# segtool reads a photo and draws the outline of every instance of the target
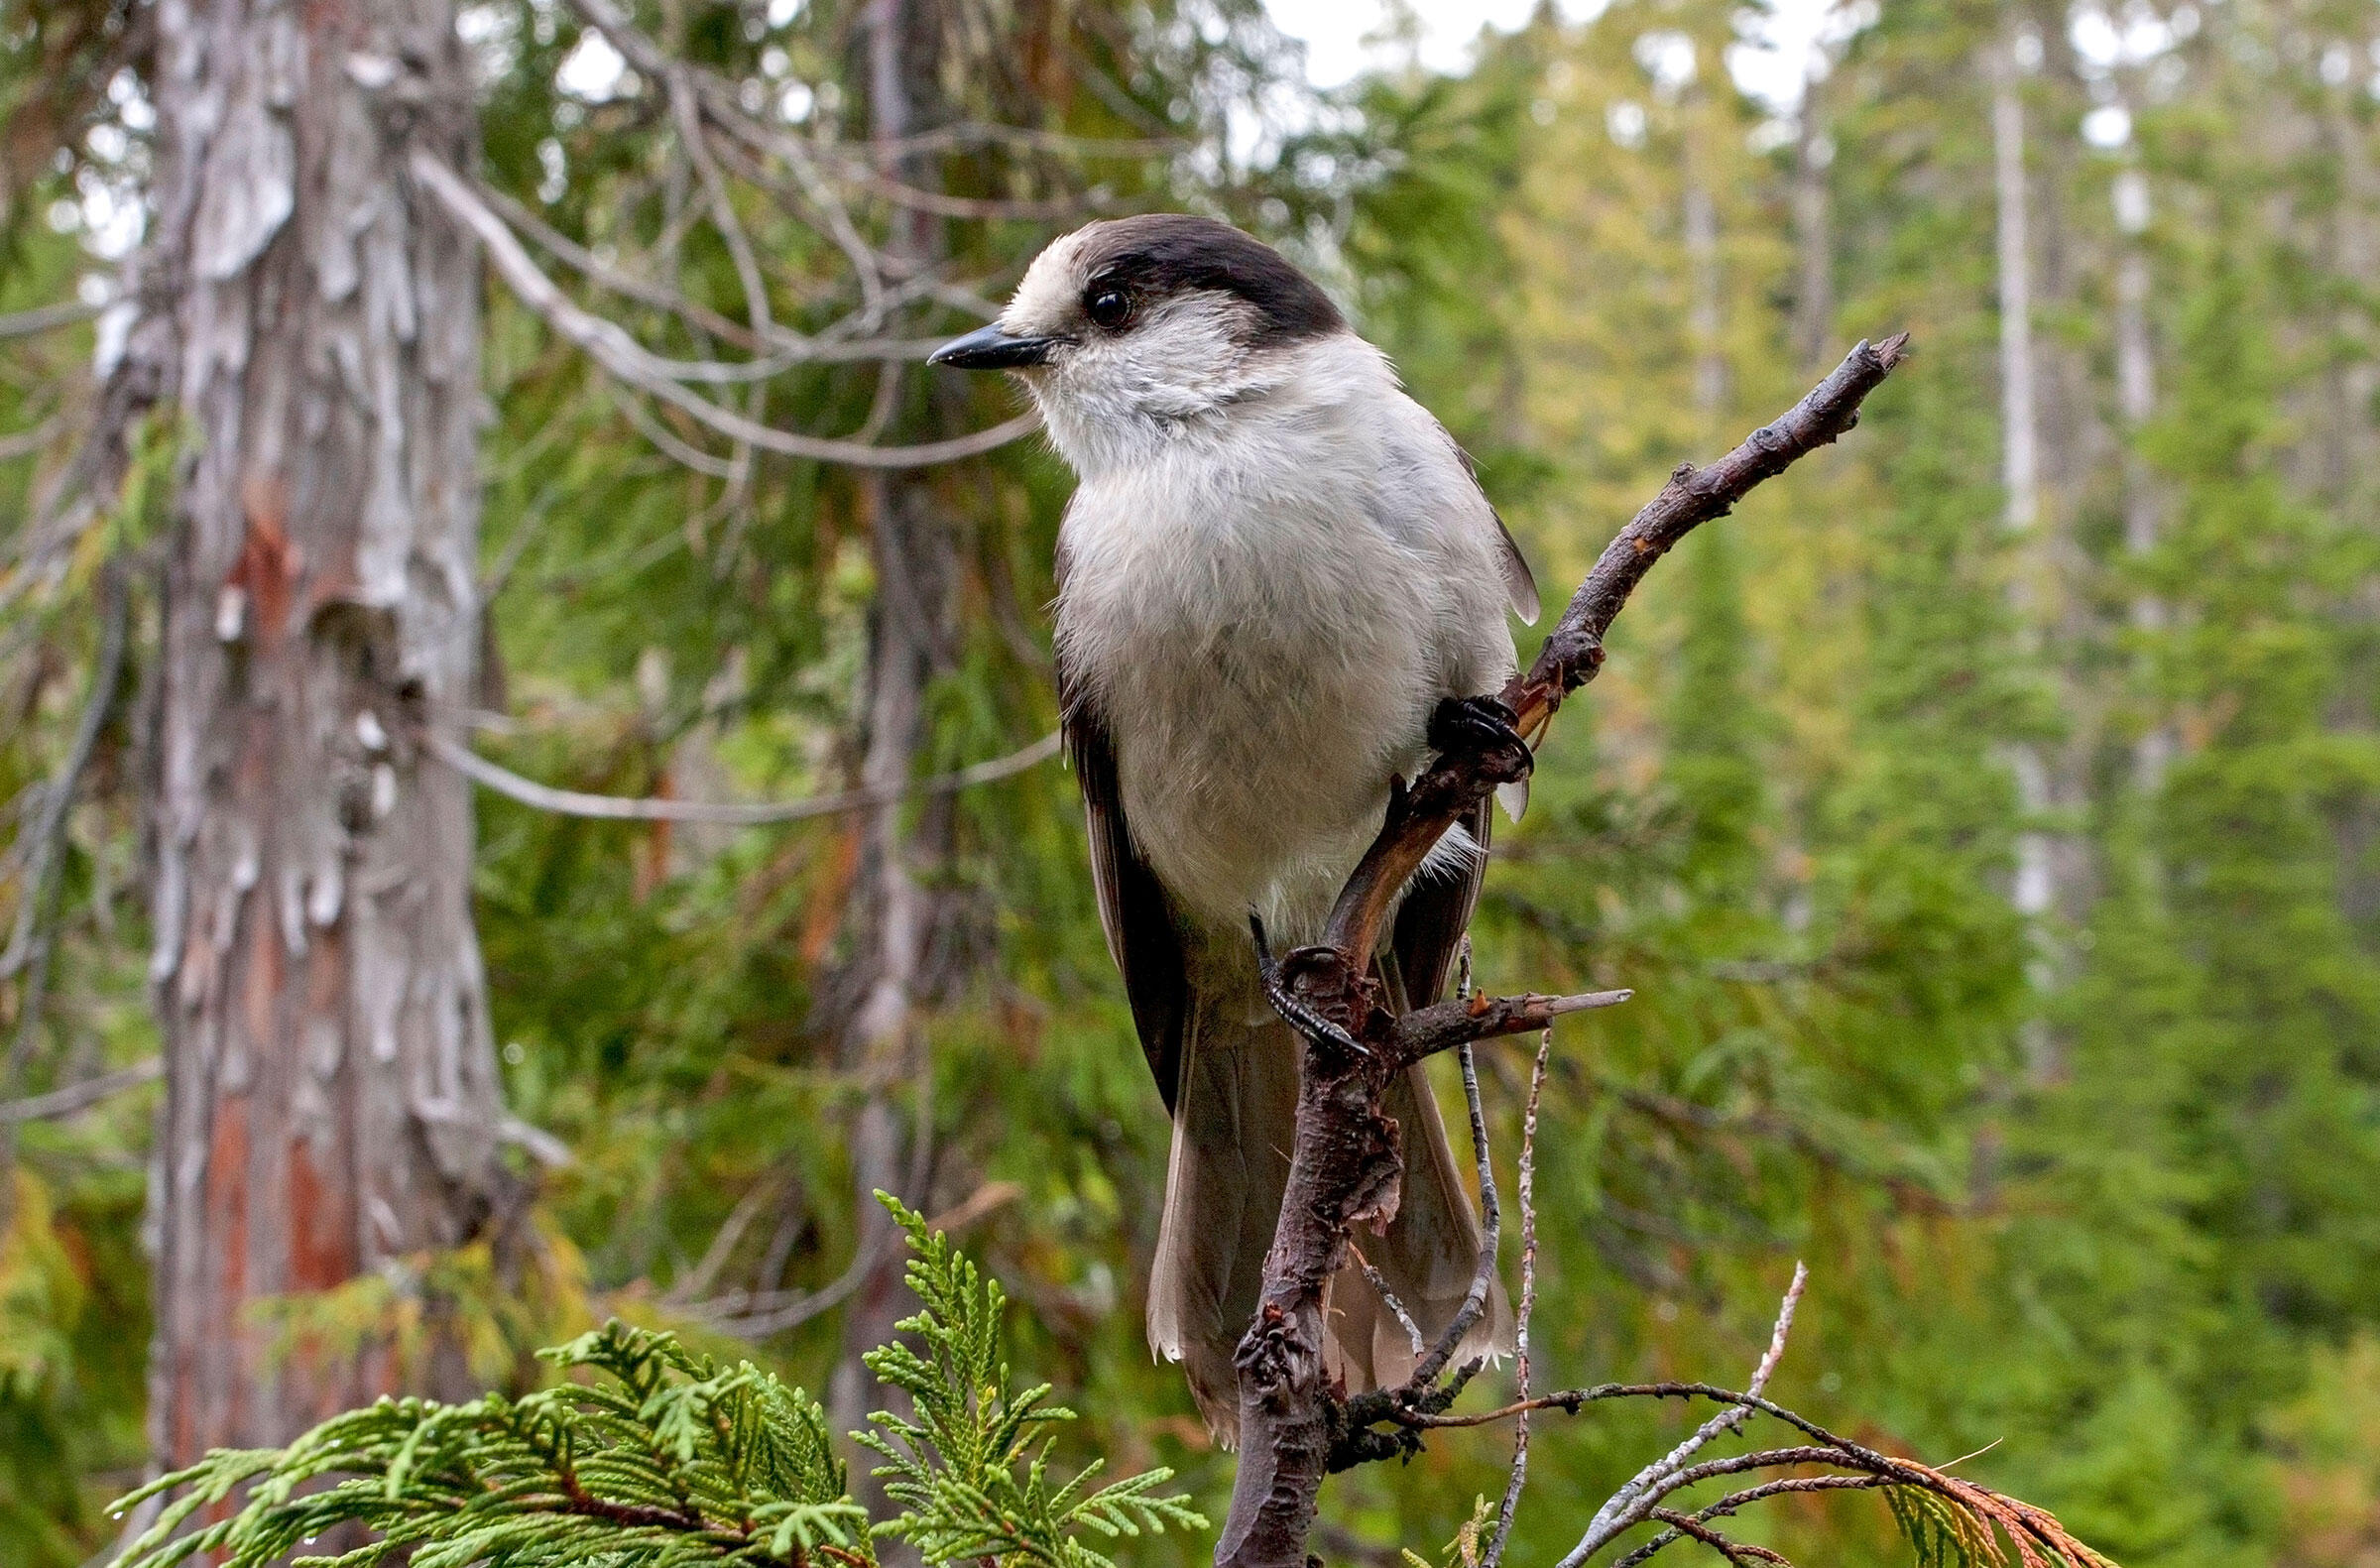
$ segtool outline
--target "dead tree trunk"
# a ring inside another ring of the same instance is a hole
[[[466,166],[475,145],[470,78],[447,0],[162,0],[155,13],[161,162],[144,289],[190,444],[167,571],[153,881],[155,998],[169,1062],[155,1188],[157,1323],[151,1366],[153,1446],[167,1464],[186,1463],[211,1446],[265,1444],[399,1384],[465,1391],[451,1351],[402,1366],[385,1339],[351,1355],[276,1338],[258,1303],[331,1286],[479,1233],[500,1199],[500,1098],[469,898],[474,826],[464,780],[425,763],[416,739],[426,726],[454,727],[473,699],[477,638],[478,260],[475,247],[406,176],[409,145]]]
[[[888,1190],[923,1205],[931,1158],[930,1064],[917,1037],[916,1005],[944,904],[936,885],[950,852],[952,819],[948,800],[928,804],[914,832],[905,830],[903,803],[895,799],[870,813],[853,897],[852,989],[859,1001],[842,1027],[842,1064],[868,1085],[850,1134],[858,1265],[868,1270],[843,1314],[841,1355],[830,1387],[830,1408],[840,1430],[862,1425],[876,1386],[860,1357],[892,1336],[892,1324],[908,1311],[899,1247],[875,1191]],[[911,777],[924,735],[925,688],[955,661],[956,534],[928,476],[879,470],[862,478],[877,581],[865,698],[863,784],[896,789]],[[931,127],[938,117],[940,19],[934,7],[916,0],[871,0],[861,21],[872,141],[892,145]],[[929,268],[939,260],[946,240],[938,217],[903,207],[893,215],[885,256],[897,273]],[[886,173],[922,189],[939,183],[930,157],[889,152]],[[917,1086],[905,1136],[896,1090]],[[888,397],[896,396],[903,368],[887,365]]]

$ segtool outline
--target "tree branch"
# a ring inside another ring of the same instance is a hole
[[[1535,662],[1499,694],[1513,717],[1510,737],[1466,739],[1448,748],[1410,787],[1393,792],[1383,826],[1342,891],[1319,944],[1297,950],[1267,971],[1268,993],[1306,1040],[1290,1171],[1255,1316],[1238,1351],[1241,1463],[1216,1558],[1219,1568],[1301,1568],[1320,1486],[1345,1430],[1345,1414],[1332,1401],[1323,1355],[1322,1291],[1342,1263],[1351,1228],[1394,1216],[1402,1173],[1394,1126],[1379,1110],[1382,1093],[1428,1043],[1441,1048],[1501,1031],[1481,1025],[1469,1003],[1422,1009],[1403,1022],[1385,1012],[1369,965],[1393,900],[1448,828],[1499,784],[1525,777],[1534,761],[1530,747],[1565,697],[1599,670],[1605,634],[1652,563],[1700,524],[1726,513],[1754,487],[1853,426],[1861,401],[1901,363],[1907,335],[1860,346],[1795,407],[1705,469],[1684,465],[1606,547],[1553,629]],[[1572,999],[1521,998],[1501,1005],[1514,1031],[1544,1027]]]
[[[884,805],[911,794],[946,793],[1012,777],[1056,756],[1063,742],[1056,732],[1014,752],[953,772],[888,785],[868,786],[791,800],[740,802],[691,801],[659,797],[624,797],[557,788],[525,778],[484,759],[460,743],[431,729],[422,731],[419,739],[430,755],[480,784],[521,803],[558,814],[610,820],[678,821],[741,826],[806,819]]]
[[[158,1080],[163,1076],[163,1057],[151,1057],[119,1070],[74,1083],[42,1094],[0,1102],[0,1125],[53,1119],[71,1115],[127,1090]]]
[[[106,308],[105,303],[91,304],[78,301],[69,301],[8,314],[0,314],[0,340],[37,335],[94,318]]]
[[[727,409],[687,389],[686,380],[748,380],[765,361],[742,366],[700,361],[675,361],[653,354],[616,323],[579,307],[539,269],[519,240],[462,177],[424,149],[415,148],[409,164],[416,179],[484,245],[494,266],[518,299],[558,333],[584,351],[608,373],[677,407],[720,433],[762,449],[810,460],[860,467],[892,469],[929,466],[991,451],[1038,428],[1038,416],[1029,413],[960,437],[897,447],[783,431]],[[798,356],[785,355],[784,366],[798,362]]]
[[[1530,1328],[1535,1304],[1536,1220],[1534,1198],[1534,1158],[1538,1114],[1550,1058],[1551,1028],[1541,1031],[1524,1109],[1516,1190],[1522,1235],[1521,1287],[1516,1316],[1515,1353],[1515,1392],[1523,1403],[1528,1399],[1531,1366]],[[1519,1498],[1527,1480],[1529,1448],[1529,1412],[1524,1408],[1515,1415],[1513,1455],[1492,1534],[1482,1552],[1480,1568],[1497,1568],[1510,1535]]]

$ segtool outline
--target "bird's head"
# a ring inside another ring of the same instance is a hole
[[[1305,348],[1348,334],[1346,319],[1321,289],[1276,251],[1222,221],[1181,214],[1149,214],[1096,222],[1054,241],[1034,260],[998,322],[940,347],[928,363],[1014,372],[1029,386],[1058,448],[1079,472],[1089,472],[1250,401],[1299,374]]]

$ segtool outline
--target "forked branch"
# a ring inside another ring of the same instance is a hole
[[[1381,830],[1345,885],[1320,942],[1264,964],[1268,995],[1306,1041],[1290,1172],[1257,1311],[1238,1352],[1241,1465],[1216,1559],[1221,1568],[1302,1568],[1320,1484],[1334,1460],[1348,1461],[1349,1410],[1335,1402],[1323,1361],[1322,1292],[1346,1259],[1350,1232],[1358,1222],[1382,1222],[1395,1213],[1402,1168],[1394,1126],[1380,1112],[1381,1095],[1399,1073],[1427,1054],[1498,1034],[1542,1029],[1563,1013],[1623,1000],[1625,993],[1475,1000],[1425,1007],[1401,1019],[1386,1012],[1369,964],[1395,897],[1446,831],[1498,785],[1527,776],[1535,744],[1563,699],[1598,671],[1608,627],[1653,563],[1700,524],[1725,515],[1754,487],[1854,426],[1861,402],[1901,363],[1908,341],[1902,333],[1873,346],[1864,342],[1790,411],[1706,468],[1683,465],[1602,553],[1529,667],[1499,692],[1510,726],[1467,726],[1410,787],[1396,791]],[[1399,1408],[1419,1417],[1422,1389]]]

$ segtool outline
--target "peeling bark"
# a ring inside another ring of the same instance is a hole
[[[404,1381],[447,1393],[460,1366],[399,1367],[385,1342],[348,1355],[282,1345],[256,1306],[271,1297],[329,1288],[409,1255],[468,1242],[501,1202],[500,1091],[469,899],[474,830],[466,782],[427,765],[413,737],[472,704],[477,655],[478,273],[476,247],[409,183],[409,145],[465,164],[475,145],[469,76],[447,0],[162,0],[157,8],[158,224],[143,265],[150,344],[191,436],[165,590],[151,974],[169,1061],[155,1193],[158,1316],[151,1363],[153,1446],[165,1464],[184,1464],[212,1446],[267,1444]]]

